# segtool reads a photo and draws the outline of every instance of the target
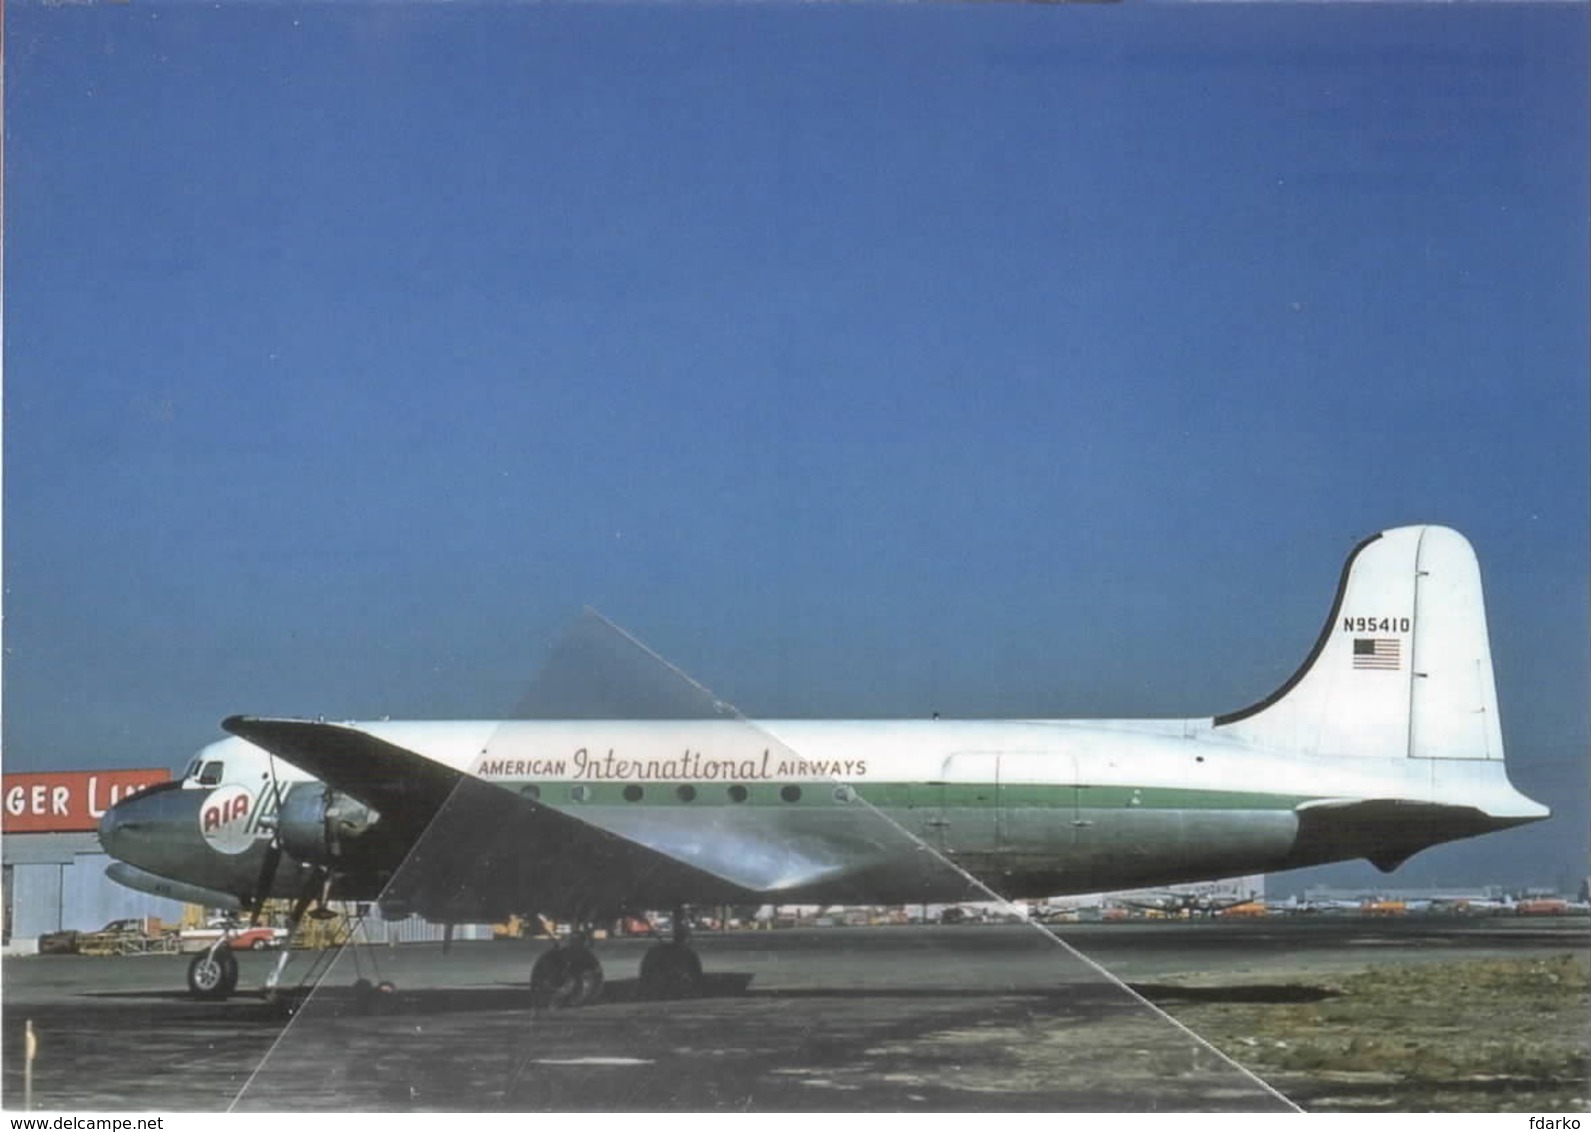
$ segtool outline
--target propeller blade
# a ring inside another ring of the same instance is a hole
[[[267,751],[271,790],[274,805],[270,813],[271,827],[271,838],[266,851],[251,903],[250,926],[258,926],[265,904],[271,893],[283,851],[280,830],[280,821],[282,797],[273,754]]]
[[[266,902],[274,885],[275,876],[282,854],[282,849],[279,839],[273,836],[264,856],[261,869],[250,904],[251,913],[249,926],[258,926]]]

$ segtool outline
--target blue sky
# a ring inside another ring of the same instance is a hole
[[[1513,779],[1564,815],[1549,824],[1418,857],[1399,877],[1552,883],[1586,873],[1589,720],[1586,4],[1293,7],[224,5],[142,3],[116,6],[9,5],[6,13],[5,754],[7,768],[181,764],[227,714],[497,716],[521,696],[560,625],[588,603],[754,715],[1205,715],[1249,703],[1285,679],[1313,642],[1346,551],[1367,532],[1412,521],[1442,521],[1469,534],[1483,559]]]

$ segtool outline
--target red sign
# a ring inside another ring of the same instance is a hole
[[[5,774],[0,789],[0,826],[7,832],[75,832],[96,830],[99,819],[112,804],[146,787],[171,780],[169,770],[157,769],[46,772]]]

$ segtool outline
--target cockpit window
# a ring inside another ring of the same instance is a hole
[[[196,777],[200,770],[201,762],[200,758],[194,758],[184,771],[181,777],[185,779]]]
[[[199,784],[206,786],[215,786],[221,783],[224,773],[224,764],[219,760],[205,763],[199,777]]]

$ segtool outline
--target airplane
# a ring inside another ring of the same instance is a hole
[[[1115,895],[1111,899],[1115,904],[1145,911],[1162,913],[1175,917],[1212,917],[1227,909],[1252,902],[1255,898],[1251,895],[1218,895],[1211,893],[1193,893],[1167,890]]]
[[[744,720],[721,704],[716,718],[348,722],[232,716],[221,724],[230,736],[204,747],[181,776],[116,803],[98,830],[116,879],[135,888],[257,913],[268,898],[294,900],[293,923],[337,900],[373,902],[389,917],[414,913],[447,925],[538,915],[576,926],[535,960],[529,982],[537,1006],[575,1006],[599,997],[603,972],[592,941],[597,924],[648,909],[673,908],[674,937],[654,944],[641,962],[642,993],[691,994],[703,980],[684,909],[706,905],[960,903],[1169,885],[1364,858],[1388,873],[1423,848],[1544,819],[1550,810],[1516,791],[1507,777],[1479,568],[1469,541],[1445,526],[1391,528],[1363,540],[1346,559],[1326,622],[1300,668],[1274,692],[1249,706],[1209,717],[1164,720]],[[238,980],[229,949],[196,955],[187,979],[195,997],[225,998]]]
[[[1281,905],[1287,912],[1307,914],[1318,913],[1358,913],[1363,909],[1365,901],[1356,899],[1322,898],[1300,900],[1296,895]]]

